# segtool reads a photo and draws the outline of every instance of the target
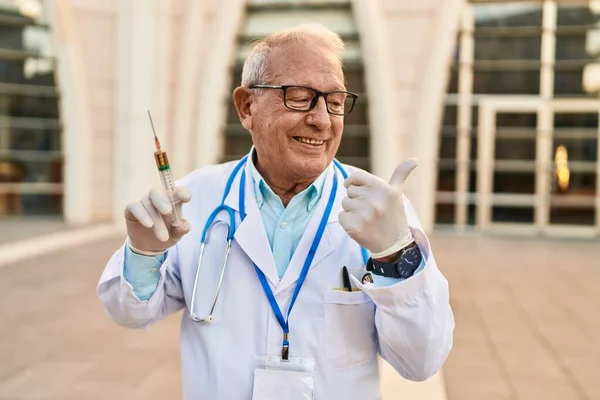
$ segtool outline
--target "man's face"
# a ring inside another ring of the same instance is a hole
[[[259,166],[270,174],[275,174],[291,179],[306,180],[315,178],[325,170],[335,156],[342,137],[344,117],[328,114],[324,98],[320,97],[314,109],[308,112],[290,110],[284,106],[283,91],[279,89],[263,89],[262,93],[254,98],[251,107],[251,133],[258,156]],[[318,46],[291,44],[272,48],[267,75],[269,80],[260,84],[281,85],[297,85],[310,87],[323,92],[346,90],[341,69],[334,57],[324,49]]]

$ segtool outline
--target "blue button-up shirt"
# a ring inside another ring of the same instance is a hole
[[[280,278],[283,276],[318,202],[321,197],[326,177],[331,169],[329,168],[322,174],[307,188],[294,196],[286,207],[281,200],[271,189],[255,167],[252,157],[247,157],[254,184],[254,194],[259,208],[276,266]],[[133,287],[136,295],[142,300],[146,300],[150,298],[156,289],[160,276],[158,269],[164,260],[165,255],[155,256],[145,256],[132,252],[126,245],[124,268],[124,277]],[[389,278],[373,275],[374,283],[378,286],[385,286],[397,283],[403,279]],[[423,267],[422,263],[415,273],[419,272]]]

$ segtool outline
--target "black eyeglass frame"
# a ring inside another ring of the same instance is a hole
[[[290,110],[308,112],[314,109],[318,102],[318,99],[322,96],[325,101],[327,112],[332,115],[343,116],[351,113],[355,105],[358,98],[358,94],[352,92],[342,91],[322,92],[308,86],[294,85],[278,85],[256,84],[249,87],[251,89],[279,89],[283,91],[283,98],[284,106]],[[286,92],[288,88],[301,88],[310,90],[316,93],[316,95],[312,100],[308,109],[303,109],[293,108],[287,105],[286,96]],[[343,114],[332,112],[329,108],[327,101],[327,95],[334,93],[343,93],[352,98],[352,104],[349,110],[344,112]]]

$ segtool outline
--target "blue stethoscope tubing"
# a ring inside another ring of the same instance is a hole
[[[196,322],[212,322],[213,318],[213,314],[222,285],[228,258],[230,253],[236,226],[234,209],[224,204],[233,184],[235,178],[242,167],[247,163],[247,154],[238,163],[230,174],[226,183],[222,198],[221,204],[215,208],[208,218],[202,232],[198,260],[198,264],[193,289],[189,317]],[[220,223],[228,225],[226,248],[221,268],[221,272],[217,288],[209,314],[205,317],[198,317],[195,311],[195,305],[197,286],[205,248],[209,238],[212,227]],[[239,202],[241,220],[245,218],[245,197],[244,193],[245,183],[245,171],[243,171],[240,179]],[[335,159],[333,161],[335,166],[341,173],[345,180],[349,176],[339,161]],[[228,213],[229,223],[225,220],[219,220],[215,222],[216,217],[223,211]],[[269,297],[270,288],[265,288],[266,280],[261,279],[261,283],[272,305],[274,300]],[[361,247],[361,252],[365,265],[369,258],[368,252],[365,248]],[[255,266],[260,279],[263,273]],[[280,323],[287,328],[287,322],[279,320]],[[330,203],[334,202],[332,196]]]

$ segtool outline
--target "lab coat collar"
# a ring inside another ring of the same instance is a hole
[[[246,217],[238,226],[234,235],[235,240],[252,261],[263,273],[273,286],[277,286],[279,282],[279,278],[278,273],[272,252],[254,193],[254,184],[251,173],[249,163],[247,162],[238,173],[225,200],[225,204],[235,210],[239,213],[240,209],[239,204],[240,182],[242,171],[245,171],[245,184],[243,189],[245,196],[245,209]]]
[[[248,163],[242,168],[246,170],[245,193],[245,205],[246,217],[239,225],[234,236],[235,240],[275,288],[274,294],[280,293],[296,282],[299,276],[322,217],[333,186],[333,176],[336,175],[338,180],[338,186],[335,200],[322,238],[310,268],[314,268],[333,251],[330,236],[331,224],[338,222],[338,214],[342,211],[341,202],[345,196],[346,190],[343,184],[344,179],[331,162],[325,181],[322,195],[291,260],[289,265],[280,281],[271,249],[254,193],[254,184]],[[239,190],[241,175],[241,169],[237,175],[225,200],[225,204],[239,212]]]

